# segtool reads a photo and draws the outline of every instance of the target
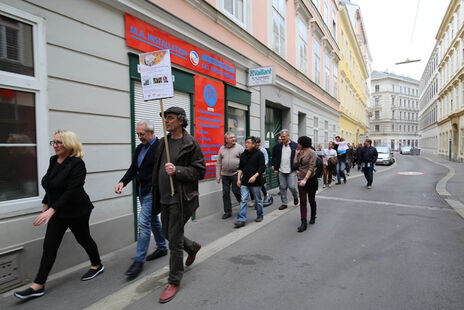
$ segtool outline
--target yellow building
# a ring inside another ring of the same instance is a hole
[[[438,93],[438,153],[452,160],[459,161],[464,161],[464,49],[464,45],[463,41],[464,33],[464,6],[462,0],[452,0],[448,8],[440,26],[436,37],[438,46],[438,74],[439,78]]]
[[[365,61],[354,30],[346,4],[340,2],[339,11],[338,36],[339,40],[340,54],[341,58],[339,62],[339,86],[340,102],[339,135],[344,138],[348,143],[362,143],[360,137],[366,135],[367,119],[368,89],[366,81],[369,75]]]

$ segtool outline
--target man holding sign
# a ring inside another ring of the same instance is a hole
[[[183,249],[189,254],[184,265],[189,266],[194,262],[197,253],[201,247],[199,243],[192,241],[184,236],[184,226],[198,207],[199,203],[198,181],[204,178],[206,166],[203,154],[199,144],[185,129],[188,124],[185,111],[179,107],[171,107],[164,111],[166,129],[169,133],[167,137],[167,143],[170,155],[170,161],[167,156],[164,138],[161,139],[157,152],[152,178],[153,208],[154,214],[161,213],[161,220],[163,227],[163,234],[169,240],[170,258],[170,269],[168,283],[160,297],[160,302],[165,303],[174,298],[178,290],[184,272],[183,259]],[[171,191],[169,178],[172,178],[174,187],[174,195]]]

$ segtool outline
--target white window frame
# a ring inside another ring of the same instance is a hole
[[[247,0],[243,0],[243,21],[242,21],[237,17],[233,14],[228,11],[225,6],[225,2],[228,0],[222,0],[222,9],[226,16],[227,16],[233,21],[239,25],[243,28],[247,29],[247,9],[248,5]],[[237,2],[237,0],[231,0],[233,5],[233,9],[232,9],[235,13],[235,6]]]
[[[286,56],[286,42],[287,44],[286,35],[286,29],[287,31],[286,22],[286,0],[272,0],[271,3],[271,21],[270,19],[271,25],[271,30],[270,28],[271,36],[271,49],[278,54],[283,58],[287,57]],[[279,26],[279,38],[277,46],[274,37],[274,14],[276,14],[283,19],[283,35],[282,34]],[[282,10],[283,8],[283,13],[279,9],[274,6],[274,1],[279,1],[279,7],[283,3]],[[280,40],[283,36],[283,42]]]
[[[338,99],[338,63],[334,61],[333,64],[333,96]]]
[[[315,83],[321,86],[321,45],[319,40],[315,37],[313,37],[312,47],[313,61],[312,68],[313,66],[313,79]]]
[[[330,79],[331,81],[330,72],[330,65],[331,67],[330,60],[330,56],[325,50],[324,53],[324,88],[328,93],[332,92],[330,90]]]
[[[297,44],[296,48],[297,68],[306,75],[308,72],[308,25],[301,16],[297,16],[296,21]],[[302,56],[300,47],[303,46],[304,51]],[[301,32],[303,29],[306,30],[303,34]]]
[[[0,219],[12,216],[16,216],[30,213],[34,213],[41,209],[41,202],[45,193],[40,184],[40,180],[46,172],[48,166],[50,151],[48,141],[48,111],[47,88],[47,65],[46,42],[46,32],[44,19],[10,6],[0,3],[0,13],[10,18],[32,25],[33,52],[34,62],[34,76],[28,76],[4,71],[0,71],[0,88],[2,88],[33,93],[35,98],[36,136],[37,169],[38,177],[37,183],[38,187],[38,196],[0,202]]]

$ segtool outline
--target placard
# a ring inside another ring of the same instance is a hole
[[[148,53],[139,54],[139,62],[141,81],[144,100],[151,100],[172,97],[174,96],[170,56],[170,50],[161,50]]]
[[[224,84],[220,82],[215,81],[196,75],[195,78],[195,97],[194,101],[195,111],[195,137],[199,143],[204,155],[206,163],[206,171],[205,178],[215,177],[217,155],[220,148],[224,143]]]

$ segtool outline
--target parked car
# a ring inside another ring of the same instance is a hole
[[[407,155],[405,154],[409,155],[413,155],[413,150],[411,146],[403,146],[405,147],[401,147],[400,152],[400,154]]]
[[[389,147],[377,147],[378,157],[376,163],[377,165],[382,164],[389,165],[393,164],[395,160],[393,156],[393,153]]]

